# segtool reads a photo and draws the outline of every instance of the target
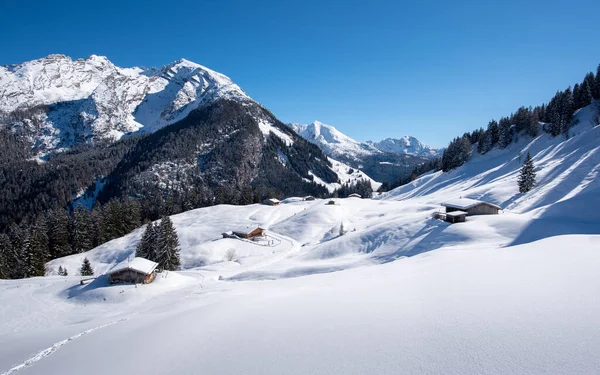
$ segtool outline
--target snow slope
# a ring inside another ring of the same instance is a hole
[[[600,126],[597,121],[597,108],[590,106],[577,113],[578,123],[567,139],[542,135],[534,139],[523,137],[507,149],[474,156],[466,165],[448,173],[431,173],[375,199],[334,199],[335,205],[289,197],[278,206],[215,206],[190,211],[171,217],[180,237],[183,271],[160,274],[156,283],[142,286],[124,285],[108,286],[104,277],[82,287],[78,277],[50,277],[0,282],[0,362],[0,374],[71,373],[84,367],[89,375],[116,372],[258,374],[386,374],[409,373],[436,374],[597,374],[600,367],[600,272],[600,209],[598,173],[600,166]],[[62,264],[73,276],[85,255],[90,259],[97,275],[132,255],[144,228],[85,253],[55,260],[47,265],[55,271]],[[490,200],[504,208],[499,215],[468,217],[466,223],[451,224],[431,218],[441,202],[460,197]],[[527,151],[533,155],[539,184],[526,195],[517,193],[516,174]],[[266,227],[268,239],[258,242],[222,238],[220,233],[243,226]],[[237,261],[225,260],[228,249],[236,250]]]

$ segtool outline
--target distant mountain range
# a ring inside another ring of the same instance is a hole
[[[324,153],[330,157],[362,170],[375,180],[385,182],[392,181],[406,174],[415,166],[427,160],[441,156],[442,150],[424,144],[414,137],[406,136],[399,139],[388,138],[379,142],[360,142],[344,134],[331,125],[327,125],[317,121],[307,124],[288,124],[293,130],[308,141],[317,145]]]

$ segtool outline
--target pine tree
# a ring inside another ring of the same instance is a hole
[[[9,259],[11,255],[12,250],[12,246],[10,240],[6,234],[0,233],[0,279],[11,279],[11,270],[9,264]]]
[[[59,276],[68,276],[68,274],[67,269],[61,266],[59,266],[58,273]]]
[[[10,247],[5,248],[6,250],[7,264],[11,274],[11,279],[16,279],[24,277],[25,271],[25,260],[24,258],[25,248],[28,242],[27,239],[27,234],[17,224],[12,224],[9,230],[9,235]]]
[[[90,262],[87,257],[83,259],[82,266],[81,265],[80,272],[81,276],[93,276],[94,274],[93,269]]]
[[[83,253],[93,248],[93,226],[90,212],[80,204],[79,204],[75,210],[73,216],[71,232],[72,244],[74,253]]]
[[[71,247],[69,241],[69,218],[66,210],[52,210],[47,214],[46,219],[48,234],[49,248],[50,258],[53,259],[66,256],[71,254]]]
[[[159,263],[159,268],[166,270],[175,270],[179,268],[180,264],[179,245],[178,236],[172,222],[168,216],[164,216],[161,220],[159,228],[157,252],[157,257],[156,262]]]
[[[594,84],[593,96],[595,100],[600,100],[600,65],[599,63],[595,77]]]
[[[136,249],[136,257],[140,257],[148,259],[156,262],[157,235],[159,228],[151,222],[146,225],[146,228],[138,245]]]
[[[31,228],[25,248],[25,277],[44,276],[45,272],[45,264],[49,257],[47,230],[44,220],[38,220]]]
[[[487,131],[486,130],[480,138],[480,142],[479,140],[477,151],[481,154],[484,154],[490,151],[492,147],[492,136],[490,132]]]
[[[499,148],[503,149],[505,148],[512,143],[512,137],[510,121],[508,118],[502,118],[499,123],[499,138],[498,142]]]
[[[518,184],[520,193],[525,193],[529,191],[534,187],[536,175],[534,169],[535,167],[531,156],[529,152],[528,152],[527,156],[524,162],[519,175]]]

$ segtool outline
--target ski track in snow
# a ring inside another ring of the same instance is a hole
[[[92,328],[88,329],[84,331],[74,335],[68,338],[55,343],[49,347],[42,350],[32,357],[4,372],[0,374],[1,375],[11,375],[27,367],[31,366],[54,353],[62,347],[70,342],[95,331],[130,319],[130,317],[126,317]]]

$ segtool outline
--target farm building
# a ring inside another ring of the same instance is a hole
[[[118,283],[140,283],[147,284],[152,282],[156,275],[156,270],[158,263],[140,257],[136,257],[131,260],[128,259],[116,265],[107,273],[111,284]]]
[[[491,203],[468,198],[460,198],[456,199],[440,204],[446,208],[446,213],[450,213],[456,211],[462,211],[467,213],[467,215],[484,215],[497,214],[501,208],[496,205]]]
[[[307,201],[314,201],[316,198],[313,196],[307,196],[302,200]]]
[[[262,204],[267,205],[275,206],[279,205],[280,201],[278,199],[274,198],[271,198],[263,200]]]
[[[362,198],[362,196],[356,193],[351,193],[353,194],[348,195],[348,198]]]
[[[327,204],[326,202],[326,205],[336,205],[336,202],[333,200],[329,200]]]
[[[257,227],[250,227],[246,228],[243,228],[227,232],[222,234],[224,238],[237,238],[235,237],[249,239],[260,236],[264,235],[265,231],[263,228]]]

